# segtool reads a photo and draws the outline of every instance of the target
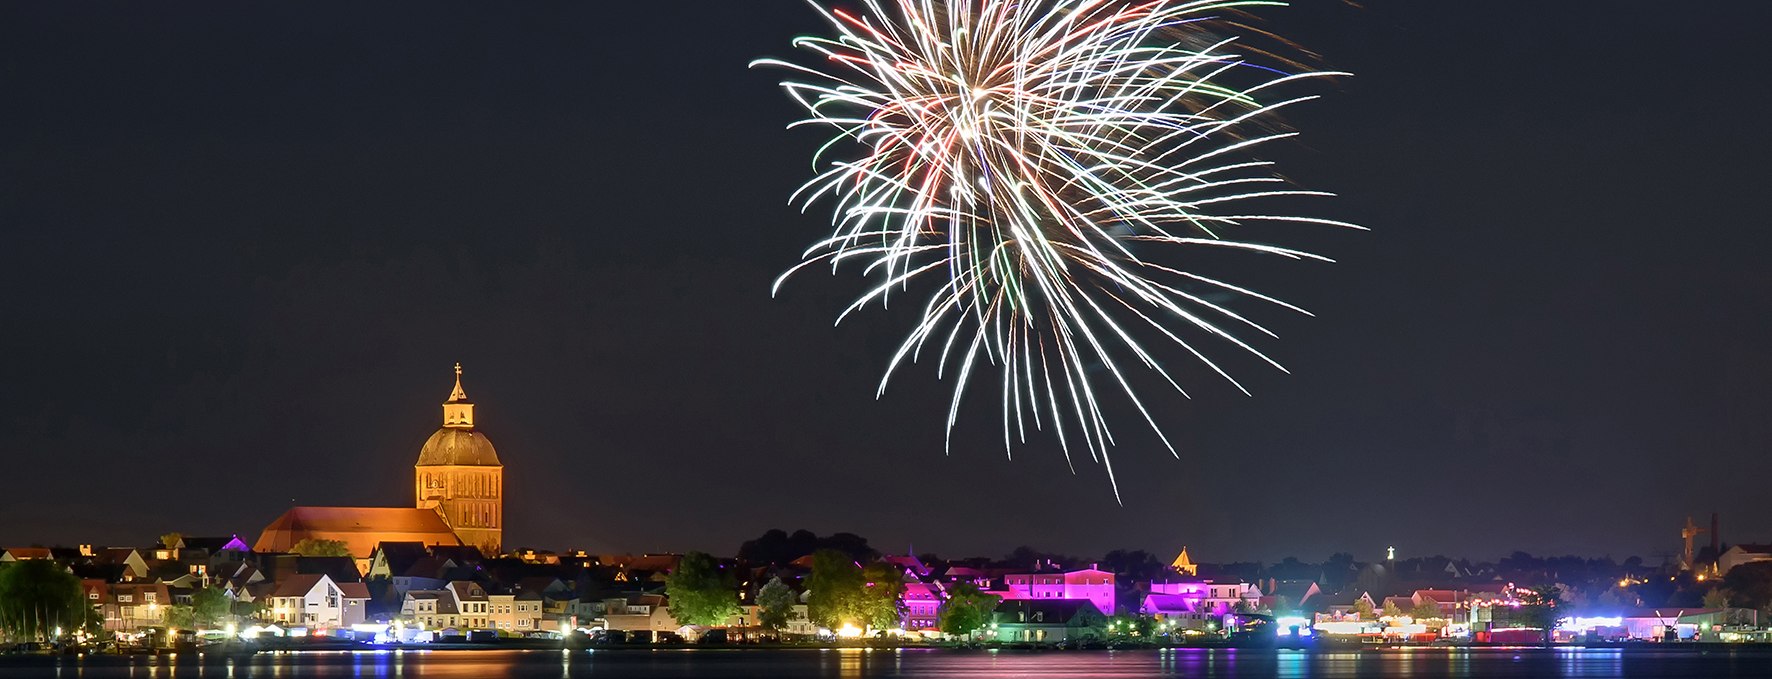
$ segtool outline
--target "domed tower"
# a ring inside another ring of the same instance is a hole
[[[499,555],[502,545],[502,465],[491,442],[474,427],[474,404],[468,400],[461,384],[461,365],[455,365],[456,379],[454,389],[443,406],[443,426],[424,443],[415,467],[416,507],[437,511],[465,544],[479,548],[487,555]]]

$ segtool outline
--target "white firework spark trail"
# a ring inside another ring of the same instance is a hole
[[[1303,69],[1290,73],[1259,62],[1297,66],[1218,33],[1221,25],[1252,31],[1228,19],[1251,7],[1285,5],[1271,0],[862,0],[859,14],[810,3],[838,32],[835,38],[800,38],[794,44],[824,57],[818,68],[768,58],[753,63],[795,72],[783,89],[810,113],[799,125],[829,126],[837,132],[814,158],[815,175],[793,198],[804,205],[833,201],[835,231],[775,284],[811,265],[855,262],[877,282],[839,316],[911,291],[915,281],[937,281],[918,322],[892,357],[878,390],[882,392],[901,363],[935,352],[940,375],[958,372],[947,419],[950,443],[962,396],[986,364],[999,368],[1005,447],[1049,426],[1066,452],[1079,443],[1104,465],[1119,497],[1107,449],[1115,442],[1101,400],[1103,388],[1124,393],[1172,454],[1176,453],[1115,357],[1130,357],[1187,394],[1139,335],[1160,336],[1241,390],[1240,384],[1196,346],[1195,336],[1218,338],[1285,370],[1231,330],[1271,331],[1195,290],[1206,289],[1304,311],[1270,296],[1143,257],[1136,245],[1229,249],[1296,259],[1328,260],[1302,251],[1225,237],[1240,224],[1279,222],[1361,228],[1332,220],[1238,209],[1252,199],[1329,194],[1295,189],[1249,152],[1295,133],[1267,124],[1276,112],[1315,96],[1267,97],[1295,81],[1344,74]]]

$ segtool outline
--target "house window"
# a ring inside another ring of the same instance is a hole
[[[156,592],[144,592],[144,601],[148,603],[156,603]]]
[[[133,603],[133,595],[127,594],[119,594],[117,597],[117,601],[120,603]]]

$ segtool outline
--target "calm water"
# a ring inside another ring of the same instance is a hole
[[[0,677],[121,678],[368,677],[457,678],[504,677],[633,677],[647,679],[690,677],[915,677],[980,678],[1005,677],[1260,677],[1264,678],[1373,677],[1772,677],[1772,649],[1670,650],[1647,648],[1624,650],[1402,649],[1336,652],[1224,650],[1061,652],[1006,652],[927,650],[716,650],[712,649],[557,651],[437,651],[265,654],[236,662],[141,658],[48,659],[0,658]]]

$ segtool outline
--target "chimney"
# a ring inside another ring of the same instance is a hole
[[[1710,525],[1710,531],[1711,554],[1712,558],[1720,557],[1720,547],[1719,522],[1718,513],[1713,511],[1711,516]]]

